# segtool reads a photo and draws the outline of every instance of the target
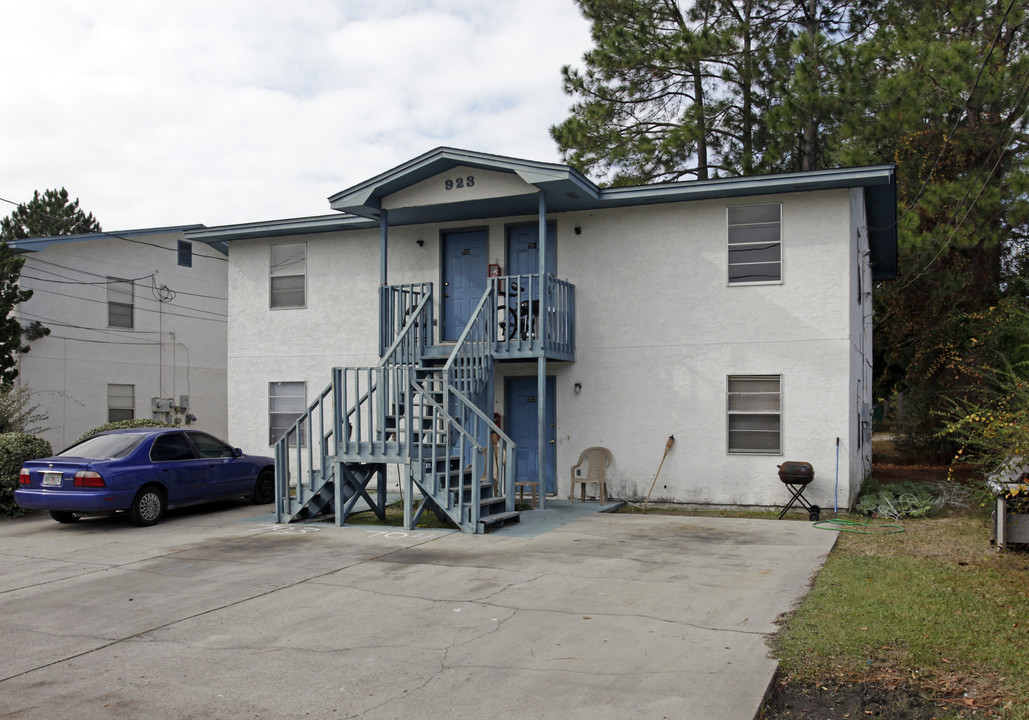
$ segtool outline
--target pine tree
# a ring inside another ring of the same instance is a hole
[[[564,90],[575,98],[570,118],[550,129],[566,160],[578,169],[615,185],[814,168],[831,164],[822,136],[835,126],[837,106],[830,88],[845,58],[843,33],[849,14],[844,0],[695,0],[689,4],[672,0],[577,0],[583,15],[591,22],[594,47],[584,55],[584,69],[563,68]]]
[[[42,194],[37,190],[29,202],[18,205],[9,217],[0,219],[0,240],[6,242],[34,237],[48,237],[101,231],[101,225],[92,214],[83,212],[80,208],[78,199],[70,200],[67,189],[48,189]]]
[[[25,261],[23,257],[15,254],[8,245],[9,241],[38,237],[47,237],[101,231],[100,223],[91,215],[80,210],[78,199],[71,201],[67,191],[63,188],[59,190],[46,190],[42,195],[36,190],[31,201],[17,206],[10,216],[0,220],[0,319],[0,386],[9,386],[18,376],[16,355],[29,352],[30,347],[25,340],[33,340],[49,334],[49,330],[37,321],[23,327],[12,313],[16,306],[32,297],[32,290],[22,290],[19,286],[20,273]]]
[[[982,355],[982,338],[1001,315],[993,310],[1001,305],[1015,313],[1029,308],[1029,279],[1026,244],[1029,239],[1029,137],[1026,133],[1029,83],[1029,46],[1024,5],[1016,0],[971,0],[943,3],[897,0],[884,4],[869,1],[857,12],[867,24],[867,35],[856,64],[862,67],[851,79],[853,94],[866,96],[862,109],[846,118],[841,131],[841,159],[850,164],[889,161],[898,163],[900,270],[898,281],[876,288],[877,394],[903,391],[907,411],[903,431],[925,450],[942,452],[934,438],[943,411],[953,401],[982,391],[981,385],[964,370],[970,365],[954,358],[977,354],[981,363],[1013,363],[1029,340],[1023,324],[1014,324],[990,359]],[[968,332],[970,318],[984,323],[979,333]]]

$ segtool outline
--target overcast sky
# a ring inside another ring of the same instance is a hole
[[[589,26],[570,0],[124,0],[29,0],[4,3],[0,18],[0,67],[6,69],[0,87],[0,197],[17,203],[30,200],[33,190],[64,187],[109,231],[199,223],[214,225],[330,213],[326,197],[440,145],[544,161],[560,161],[547,129],[566,117],[571,100],[561,91],[561,65],[578,64],[589,43]],[[0,218],[14,207],[0,201]]]

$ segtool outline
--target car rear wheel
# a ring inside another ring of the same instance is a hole
[[[131,519],[134,524],[141,527],[152,526],[160,520],[166,510],[166,503],[163,492],[157,487],[152,485],[141,488],[137,493],[130,508]]]
[[[80,518],[72,512],[66,511],[58,511],[50,510],[49,514],[53,520],[64,524],[77,522]]]
[[[265,468],[259,474],[256,480],[252,497],[254,504],[267,504],[273,502],[275,498],[275,491],[274,476],[271,470]]]

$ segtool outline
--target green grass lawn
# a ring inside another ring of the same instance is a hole
[[[787,617],[772,644],[787,683],[873,682],[886,685],[902,683],[951,702],[956,709],[985,711],[1010,720],[1029,720],[1029,552],[998,552],[989,544],[990,529],[985,518],[967,516],[901,521],[906,533],[887,535],[842,534],[808,596],[797,610]]]

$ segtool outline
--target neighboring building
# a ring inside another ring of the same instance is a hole
[[[50,429],[42,434],[56,450],[66,447],[88,430],[116,419],[151,418],[191,425],[224,437],[227,431],[226,366],[226,309],[227,259],[224,247],[185,240],[184,232],[204,227],[202,225],[28,239],[12,242],[9,246],[26,257],[19,286],[35,291],[33,297],[15,309],[23,326],[39,320],[52,334],[32,342],[29,352],[19,357],[19,383],[31,389],[33,402],[47,415]]]
[[[256,450],[276,439],[312,404],[310,425],[280,444],[280,511],[285,519],[336,506],[337,517],[356,489],[333,493],[330,480],[343,474],[354,487],[390,465],[465,441],[458,426],[472,421],[464,450],[453,450],[450,467],[466,466],[463,483],[498,472],[485,469],[489,430],[481,418],[498,412],[501,426],[517,447],[511,477],[500,471],[499,495],[510,510],[509,482],[532,482],[545,474],[548,491],[568,496],[570,467],[587,446],[602,445],[613,451],[614,463],[607,473],[609,496],[645,498],[670,434],[675,437],[651,501],[754,506],[784,505],[789,495],[776,474],[785,459],[811,462],[816,474],[806,497],[823,507],[849,507],[871,463],[872,283],[896,276],[895,174],[886,166],[601,189],[567,166],[440,148],[329,198],[337,215],[200,229],[185,233],[194,243],[229,242],[229,432],[234,441]],[[459,480],[430,476],[429,463],[415,461],[402,476],[474,531],[487,502],[460,499]],[[285,455],[297,498],[286,501]],[[440,367],[470,327],[448,370]],[[370,369],[341,371],[325,396],[335,366]],[[482,414],[464,408],[459,389]]]

